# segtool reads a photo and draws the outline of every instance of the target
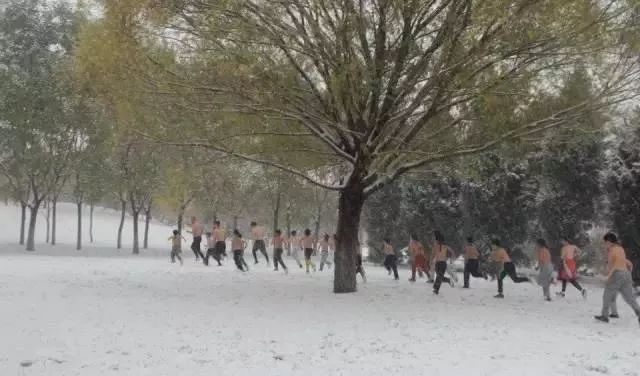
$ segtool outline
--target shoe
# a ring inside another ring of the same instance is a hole
[[[435,290],[433,290],[434,295],[439,295],[439,291]]]
[[[500,299],[504,298],[504,295],[502,293],[498,293],[498,294],[494,296],[494,298],[498,298]]]
[[[278,269],[276,268],[274,268],[274,271],[278,271]]]
[[[454,287],[454,281],[453,279],[449,279],[449,283],[452,288]]]
[[[564,298],[565,297],[565,293],[563,292],[556,292],[556,296]]]
[[[471,287],[467,286],[463,286],[463,289],[468,289]]]
[[[584,288],[581,292],[583,299],[585,299],[586,301],[587,297],[587,290],[585,289]]]
[[[412,282],[416,282],[416,279],[414,278],[411,278],[407,281],[414,283]]]
[[[617,314],[611,314],[610,313],[609,318],[618,319],[621,317]]]
[[[395,277],[394,280],[398,281],[399,279],[399,277]]]
[[[260,262],[256,261],[255,260],[254,265],[256,265]]]
[[[489,278],[488,274],[485,272],[483,272],[483,278],[486,280],[490,279]]]
[[[594,316],[595,319],[602,322],[607,323],[609,322],[609,318],[606,318],[608,317],[597,315],[599,316]]]
[[[301,264],[299,264],[299,268],[302,269],[303,267],[303,265]]]
[[[434,282],[434,280],[432,279],[430,279],[425,282],[428,283],[433,284]]]
[[[548,302],[552,301],[550,297],[545,297],[545,301],[549,301]]]
[[[286,268],[284,269],[285,275],[288,275],[288,269]]]

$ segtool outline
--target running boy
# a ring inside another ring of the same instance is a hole
[[[530,282],[529,278],[523,277],[517,277],[515,265],[511,260],[507,252],[504,248],[500,246],[500,242],[497,238],[492,241],[492,244],[494,251],[492,256],[494,261],[502,264],[502,270],[498,278],[498,293],[494,298],[504,298],[503,291],[503,281],[507,275],[516,283]]]
[[[301,247],[299,238],[297,235],[297,231],[293,230],[290,234],[288,241],[289,246],[291,250],[291,255],[294,259],[300,268],[303,268],[299,255],[299,248]]]
[[[395,280],[399,280],[399,277],[397,267],[397,257],[394,251],[393,247],[389,238],[386,238],[382,241],[384,242],[383,247],[383,251],[385,255],[384,265],[390,276],[393,270],[394,278]]]
[[[320,252],[321,254],[321,258],[319,270],[322,271],[325,264],[330,265],[331,265],[331,261],[328,261],[329,256],[330,240],[330,235],[325,233],[322,240],[319,243]]]
[[[463,276],[464,274],[464,283],[463,288],[469,288],[470,276],[477,278],[483,278],[487,279],[486,274],[480,273],[479,268],[479,258],[480,254],[473,242],[472,236],[467,238],[467,243],[464,247],[464,256],[465,262]]]
[[[274,265],[274,271],[278,271],[278,266],[281,265],[285,273],[288,274],[288,270],[282,259],[283,250],[283,246],[285,242],[285,240],[282,234],[281,230],[277,229],[275,232],[272,242],[274,249],[273,259]]]
[[[434,251],[433,249],[435,263],[436,279],[434,284],[433,289],[434,294],[438,295],[440,287],[442,282],[449,283],[452,288],[455,285],[452,279],[445,277],[445,273],[447,269],[447,259],[450,257],[448,256],[453,254],[449,247],[444,244],[444,236],[438,231],[434,231],[434,238],[435,239],[434,246]]]
[[[305,262],[306,268],[306,274],[310,273],[309,267],[310,269],[310,265],[315,273],[316,270],[316,265],[312,262],[311,258],[313,254],[313,250],[316,242],[314,238],[311,235],[311,229],[305,229],[304,236],[301,240],[301,244],[304,251]]]
[[[636,314],[640,323],[640,306],[637,302],[633,292],[631,272],[633,268],[632,264],[626,257],[625,251],[618,242],[617,236],[612,233],[607,233],[604,237],[605,246],[608,252],[607,275],[607,279],[605,289],[603,295],[603,303],[601,315],[595,317],[598,321],[609,322],[609,317],[610,309],[615,303],[617,294],[620,293],[623,298]]]
[[[176,258],[179,260],[181,265],[184,263],[180,255],[181,251],[182,241],[187,242],[185,238],[181,236],[178,230],[174,230],[172,236],[170,236],[168,240],[172,242],[172,248],[170,256],[171,258],[171,262],[174,263]]]
[[[269,262],[269,258],[266,249],[265,240],[264,242],[265,232],[266,232],[264,227],[258,225],[255,221],[250,224],[253,243],[252,249],[252,253],[254,258],[255,264],[258,264],[257,251],[259,250],[265,258],[268,266]]]
[[[246,242],[242,238],[241,234],[236,228],[233,233],[233,236],[231,245],[235,264],[238,270],[243,271],[248,271],[249,268],[245,269],[246,263],[244,260],[243,255],[244,250],[246,247]]]
[[[576,280],[578,276],[576,259],[579,254],[579,250],[568,238],[564,237],[562,240],[561,257],[561,262],[558,279],[562,280],[562,291],[556,294],[561,297],[565,297],[567,282],[571,283],[574,287],[580,291],[584,299],[586,299],[587,293],[586,289],[582,288]]]
[[[543,288],[543,296],[546,301],[551,301],[550,294],[550,285],[553,280],[553,266],[551,260],[551,255],[549,250],[544,239],[538,239],[536,243],[537,249],[538,266],[539,272],[537,279],[537,283]]]

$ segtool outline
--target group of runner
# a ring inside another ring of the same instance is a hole
[[[601,314],[594,317],[599,321],[608,322],[610,318],[619,318],[615,299],[619,293],[631,307],[640,321],[640,308],[634,296],[631,272],[633,265],[627,258],[624,250],[613,233],[607,233],[603,238],[607,254],[607,277]],[[411,282],[416,282],[416,272],[421,277],[426,274],[428,283],[433,283],[433,293],[439,295],[442,283],[446,283],[453,287],[457,280],[456,274],[447,270],[447,260],[451,262],[457,257],[450,247],[445,244],[444,236],[438,231],[434,231],[431,250],[427,249],[414,233],[410,235],[408,250],[411,267]],[[319,269],[323,270],[325,266],[330,267],[329,252],[335,249],[336,239],[327,234],[318,240],[313,237],[310,230],[306,229],[301,237],[294,230],[286,238],[280,230],[276,230],[271,243],[273,247],[273,264],[276,271],[281,267],[284,272],[288,274],[288,269],[282,257],[286,246],[290,247],[292,257],[300,268],[304,268],[299,256],[299,251],[303,252],[306,272],[316,271],[316,264],[311,260],[316,250],[320,252],[321,258]],[[205,227],[193,216],[191,229],[193,236],[192,249],[197,260],[202,259],[204,264],[208,265],[211,256],[220,266],[222,258],[226,256],[226,234],[219,221],[215,221],[211,233],[207,233],[207,251],[205,256],[200,250]],[[562,290],[555,295],[565,297],[567,285],[572,284],[586,300],[587,292],[577,281],[578,275],[577,259],[580,250],[567,238],[563,238],[562,242],[560,266],[558,272],[558,278],[562,283]],[[498,293],[494,298],[504,298],[503,280],[508,276],[516,283],[533,282],[529,278],[518,276],[515,265],[506,249],[502,245],[498,239],[493,239],[490,261],[496,263],[498,271],[496,276]],[[554,282],[551,253],[544,239],[537,239],[536,246],[538,275],[536,281],[542,288],[543,299],[551,301],[550,287]],[[474,244],[473,239],[469,237],[464,246],[464,281],[463,288],[470,288],[470,277],[488,279],[488,274],[480,269],[480,253]],[[259,264],[258,251],[269,262],[265,239],[266,229],[253,221],[250,226],[251,237],[253,241],[252,252],[255,264]],[[244,257],[244,251],[247,245],[239,231],[235,228],[231,241],[234,262],[238,270],[245,271],[249,269]],[[384,266],[395,281],[399,279],[397,266],[398,258],[389,238],[384,239],[383,250],[385,255]],[[176,229],[171,239],[173,247],[171,254],[172,263],[177,258],[183,263],[179,255],[181,243],[184,239]],[[366,283],[366,276],[362,263],[362,256],[359,252],[356,256],[356,271]],[[435,280],[431,273],[432,267],[435,274]]]
[[[281,267],[284,272],[288,274],[288,269],[283,259],[284,248],[288,248],[292,257],[299,268],[306,268],[307,273],[318,270],[311,257],[318,251],[321,256],[319,267],[320,271],[332,265],[329,256],[330,250],[335,248],[335,236],[325,235],[317,241],[312,235],[310,230],[306,229],[301,237],[294,229],[287,238],[278,228],[270,241],[273,248],[273,265],[276,272]],[[222,259],[227,256],[226,247],[227,234],[225,229],[221,227],[220,221],[214,221],[212,231],[205,233],[203,224],[195,217],[191,218],[191,232],[193,236],[191,247],[197,261],[202,260],[203,264],[208,266],[210,257],[217,262],[218,266],[222,266]],[[263,256],[268,264],[270,264],[266,241],[266,229],[255,222],[250,223],[250,234],[252,242],[252,253],[255,264],[259,263],[259,253]],[[244,257],[244,252],[247,247],[247,243],[238,229],[234,229],[231,238],[231,249],[236,267],[241,271],[248,271],[249,267]],[[171,261],[175,262],[176,257],[183,263],[179,255],[181,251],[181,244],[184,239],[176,230],[171,238],[172,244]],[[206,254],[202,252],[201,244],[205,235],[207,247]],[[301,251],[304,256],[304,267],[300,255]]]

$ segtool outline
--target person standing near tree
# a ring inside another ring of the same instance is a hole
[[[291,250],[291,257],[295,260],[299,267],[299,268],[303,268],[299,255],[299,249],[301,248],[300,239],[297,234],[297,230],[293,230],[290,234],[288,241],[289,246]]]
[[[517,275],[515,265],[512,261],[505,248],[501,247],[500,242],[497,238],[492,241],[492,247],[495,249],[492,256],[494,260],[502,265],[502,270],[498,278],[498,294],[494,297],[499,298],[504,298],[503,291],[503,281],[507,275],[516,283],[530,282],[529,278],[524,277],[520,277]]]
[[[304,249],[304,253],[306,269],[306,273],[309,274],[310,272],[310,265],[315,273],[316,270],[316,265],[312,262],[311,258],[313,254],[313,249],[314,251],[316,241],[311,235],[311,229],[305,229],[304,236],[301,241],[302,248]]]
[[[399,278],[397,267],[397,257],[394,250],[389,238],[386,238],[382,241],[384,242],[383,247],[383,251],[385,255],[384,265],[390,276],[393,271],[395,281],[400,279]]]
[[[415,234],[411,234],[408,248],[412,261],[411,278],[408,280],[411,282],[416,282],[416,270],[421,274],[425,272],[430,279],[430,276],[426,266],[427,260],[426,260],[424,247]]]
[[[258,249],[262,253],[265,258],[268,266],[269,264],[269,260],[264,239],[266,230],[263,226],[259,226],[255,221],[250,223],[252,240],[253,241],[252,252],[254,258],[255,264],[258,264],[257,253]]]
[[[434,294],[438,295],[442,282],[449,283],[451,287],[454,287],[454,282],[452,279],[445,277],[445,273],[447,270],[447,260],[453,253],[448,246],[444,244],[444,236],[438,231],[434,231],[434,237],[435,241],[433,250],[436,275],[436,279],[433,288]]]
[[[576,280],[578,276],[576,259],[579,254],[579,250],[568,238],[564,237],[562,240],[561,257],[561,262],[558,279],[562,280],[562,291],[556,294],[561,297],[565,297],[567,282],[571,283],[580,292],[585,300],[587,296],[587,290],[583,288]]]
[[[486,274],[479,271],[479,260],[480,254],[477,248],[473,243],[472,237],[468,237],[466,245],[464,247],[464,258],[465,262],[463,276],[464,274],[464,283],[463,288],[469,288],[470,276],[477,278],[483,278],[487,279]]]
[[[320,263],[319,270],[322,271],[325,264],[331,264],[328,260],[329,256],[330,242],[330,235],[325,233],[322,240],[319,242],[319,246],[321,255],[321,259]]]
[[[278,266],[281,265],[285,273],[288,274],[288,270],[282,259],[283,248],[285,241],[282,235],[281,230],[277,229],[272,240],[272,244],[274,248],[273,258],[274,266],[274,271],[278,271]]]
[[[191,248],[194,253],[196,257],[196,263],[201,257],[204,261],[205,257],[201,250],[202,235],[204,230],[202,223],[195,216],[191,216],[191,230],[193,237],[193,241],[191,245]]]
[[[553,266],[551,260],[551,255],[549,250],[544,239],[538,239],[536,243],[537,249],[538,268],[539,272],[537,279],[537,283],[542,287],[543,291],[543,296],[546,301],[551,301],[550,292],[550,285],[553,280]]]
[[[179,260],[181,265],[184,263],[180,255],[182,251],[181,249],[182,245],[182,241],[187,241],[180,234],[178,230],[174,230],[172,236],[168,239],[172,244],[172,248],[170,256],[172,264],[176,262],[175,261],[176,257]]]

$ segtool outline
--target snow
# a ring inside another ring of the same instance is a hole
[[[117,251],[112,247],[119,214],[106,210],[97,211],[96,243],[79,252],[74,250],[75,215],[71,206],[61,205],[59,246],[38,245],[37,253],[26,253],[15,242],[18,209],[0,206],[0,217],[5,225],[0,233],[0,375],[234,375],[491,375],[640,375],[639,324],[626,304],[618,302],[622,318],[607,325],[594,322],[593,315],[598,313],[602,289],[590,285],[590,298],[583,302],[576,290],[568,290],[567,299],[544,303],[538,286],[505,282],[505,300],[494,300],[495,283],[473,280],[471,291],[443,286],[439,296],[433,296],[425,283],[407,283],[408,271],[402,269],[400,282],[393,281],[381,267],[368,266],[368,283],[360,285],[356,294],[336,295],[331,293],[332,272],[308,274],[296,268],[287,276],[262,264],[254,266],[245,274],[235,271],[230,260],[222,267],[197,265],[186,245],[184,249],[185,266],[168,263],[167,238],[171,228],[157,223],[152,227],[152,250],[143,250],[142,256],[131,256],[129,250]],[[286,257],[285,262],[292,268],[294,261]]]

